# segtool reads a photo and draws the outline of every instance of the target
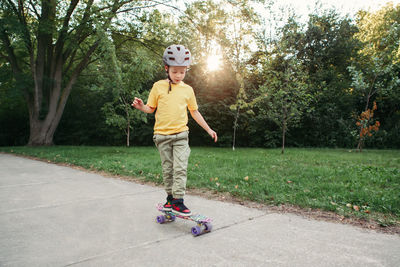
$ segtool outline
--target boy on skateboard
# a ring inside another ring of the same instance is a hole
[[[190,65],[192,59],[190,51],[182,45],[171,45],[165,49],[163,57],[164,66],[168,76],[167,80],[161,80],[153,84],[146,106],[141,99],[135,97],[132,106],[146,113],[152,113],[156,110],[153,140],[160,154],[163,173],[163,179],[167,196],[167,202],[163,205],[163,210],[170,211],[185,216],[191,216],[191,211],[184,204],[184,197],[186,189],[187,173],[187,168],[190,151],[188,140],[189,133],[187,110],[188,109],[193,119],[217,142],[217,133],[210,128],[198,110],[198,106],[194,93],[193,88],[183,82],[187,69]]]

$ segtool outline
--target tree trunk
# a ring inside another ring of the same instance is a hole
[[[363,144],[363,140],[360,138],[357,148],[359,152],[362,152]]]
[[[359,136],[360,137],[359,140],[357,147],[357,151],[358,149],[360,153],[361,151],[362,153],[363,141],[364,138],[360,136],[362,136],[362,131],[363,127],[360,127]],[[371,89],[367,96],[366,104],[364,112],[365,111],[369,110],[368,109],[369,103],[371,96]]]
[[[53,137],[60,121],[68,98],[72,89],[72,88],[80,74],[89,61],[91,55],[98,46],[99,42],[96,42],[90,47],[85,56],[75,68],[70,78],[64,88],[62,88],[62,80],[63,74],[62,72],[64,61],[60,60],[58,61],[52,76],[53,82],[49,96],[47,105],[48,109],[45,119],[40,119],[40,114],[42,111],[42,106],[37,104],[38,102],[36,95],[27,99],[30,121],[30,135],[28,143],[29,146],[46,146],[53,145]],[[38,87],[34,90],[38,92],[38,95],[43,95],[43,87]],[[34,74],[35,81],[42,79]]]
[[[363,111],[367,111],[368,110],[369,104],[371,98],[377,91],[378,90],[372,91],[377,77],[377,75],[376,73],[372,82],[368,93],[367,96],[365,110]],[[358,143],[357,148],[360,151],[358,152],[362,152],[362,149],[364,144],[364,140],[365,139],[361,138],[362,130],[363,129],[361,126],[359,134],[360,138]]]
[[[24,67],[27,63],[23,55],[29,55],[30,73],[34,86],[23,89],[29,112],[30,128],[30,134],[28,145],[32,146],[47,145],[53,145],[53,137],[59,123],[72,88],[81,72],[90,62],[90,58],[99,45],[102,37],[96,37],[96,30],[91,24],[92,17],[98,16],[92,9],[94,0],[85,1],[85,6],[81,19],[73,15],[80,0],[64,1],[69,3],[62,6],[66,9],[65,17],[57,16],[60,1],[52,0],[46,1],[7,1],[10,9],[18,20],[18,31],[0,26],[0,40],[5,46],[6,57],[1,51],[1,56],[7,58],[11,66],[15,80],[19,82],[20,78],[28,70]],[[111,21],[116,15],[118,10],[126,4],[134,0],[122,1],[114,0],[112,4],[107,7],[109,13],[101,23],[104,29],[109,29]],[[15,31],[19,37],[22,32],[26,51],[21,51],[23,45],[14,46],[13,42]],[[92,45],[87,39],[92,36],[97,39]],[[38,20],[26,14],[35,12]],[[18,47],[20,59],[14,51]],[[56,30],[60,31],[58,35],[54,34]],[[89,47],[85,52],[83,47]],[[78,25],[71,25],[71,21]],[[26,12],[29,8],[32,12]]]
[[[283,124],[282,131],[282,147],[281,154],[284,154],[285,145],[285,141],[286,127],[286,123],[285,119]]]
[[[128,116],[127,125],[127,130],[126,134],[127,132],[127,137],[126,142],[128,148],[130,145],[130,121]]]
[[[234,126],[233,139],[233,144],[232,148],[233,152],[235,149],[236,133],[237,125],[239,114],[239,107],[237,107],[237,111],[235,117],[234,125],[233,128]]]
[[[27,145],[30,146],[49,146],[53,145],[53,140],[54,132],[50,131],[49,127],[46,127],[44,123],[41,121],[35,120],[30,122],[30,133],[29,140]]]
[[[285,144],[285,138],[287,122],[287,109],[285,105],[284,108],[283,120],[282,129],[282,147],[281,154],[284,154]]]
[[[361,135],[362,127],[360,130],[359,137],[359,141],[357,146],[357,150],[360,152],[362,152],[362,138],[360,137]]]

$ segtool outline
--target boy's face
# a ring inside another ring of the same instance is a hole
[[[173,83],[178,83],[184,79],[185,77],[186,72],[187,68],[186,66],[169,66],[171,67],[165,66],[165,68],[169,73],[169,75]]]

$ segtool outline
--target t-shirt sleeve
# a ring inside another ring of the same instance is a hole
[[[196,99],[193,89],[191,87],[191,90],[187,105],[188,105],[188,109],[192,111],[193,111],[198,109],[198,107]]]
[[[147,105],[153,108],[157,108],[157,88],[154,84],[151,90],[147,101]]]

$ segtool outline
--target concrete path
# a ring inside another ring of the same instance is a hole
[[[163,189],[120,180],[52,164],[4,154],[0,154],[0,266],[162,266],[166,265],[179,266],[378,266],[400,266],[400,237],[364,230],[346,225],[310,220],[294,215],[269,213],[233,204],[215,201],[188,195],[185,201],[191,209],[214,218],[213,232],[194,238],[190,233],[193,222],[178,219],[173,223],[160,225],[155,222],[155,218],[159,213],[154,206],[165,199]]]

